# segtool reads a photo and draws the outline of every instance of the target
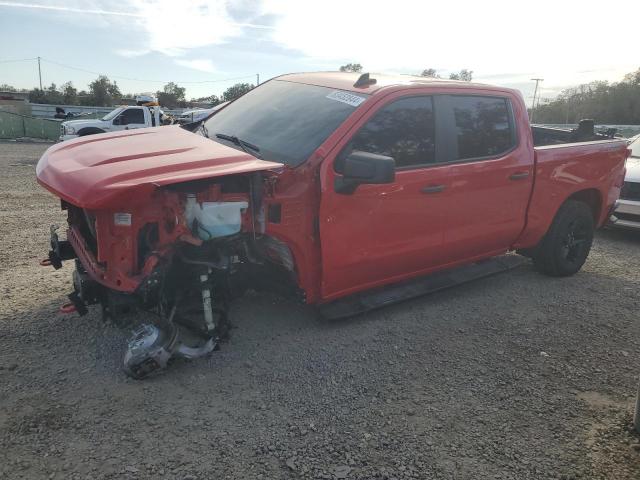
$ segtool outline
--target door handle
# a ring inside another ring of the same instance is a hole
[[[437,193],[441,192],[445,190],[446,186],[442,184],[438,185],[432,185],[421,188],[421,192],[426,194],[433,193]]]
[[[509,177],[510,180],[522,180],[528,178],[529,174],[529,172],[527,171],[525,172],[518,172],[511,175]]]

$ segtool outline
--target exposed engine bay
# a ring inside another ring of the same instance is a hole
[[[69,302],[60,310],[85,315],[90,305],[101,305],[103,318],[123,327],[134,327],[124,360],[124,371],[133,378],[143,378],[166,367],[173,358],[195,358],[209,354],[228,334],[229,328],[227,311],[229,302],[249,289],[271,290],[287,294],[297,293],[293,256],[286,244],[265,234],[265,209],[263,199],[266,180],[261,172],[169,185],[152,191],[150,201],[117,210],[90,210],[81,208],[63,200],[62,208],[68,212],[67,240],[60,240],[55,225],[51,229],[51,251],[42,264],[60,268],[64,260],[74,260],[76,268],[73,274],[74,291],[69,294]],[[136,312],[147,311],[157,320],[152,323],[135,324]]]

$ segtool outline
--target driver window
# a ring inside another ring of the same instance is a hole
[[[396,163],[396,168],[408,167],[435,163],[435,130],[432,98],[428,96],[415,96],[397,100],[387,105],[377,112],[356,134],[336,160],[334,169],[340,174],[344,160],[352,151],[363,151],[393,157]]]
[[[128,109],[122,112],[118,118],[119,120],[119,124],[123,125],[136,124],[145,124],[144,117],[144,112],[140,109]]]

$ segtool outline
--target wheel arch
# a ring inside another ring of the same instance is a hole
[[[597,228],[603,206],[603,201],[601,192],[596,188],[591,187],[579,190],[571,194],[561,202],[557,206],[553,211],[553,215],[550,218],[549,223],[544,222],[544,229],[540,228],[543,224],[539,224],[533,229],[531,234],[527,235],[528,231],[525,231],[525,235],[514,244],[513,249],[526,256],[530,255],[544,238],[548,232],[561,209],[567,202],[572,200],[581,202],[587,205],[591,211],[596,228]]]
[[[83,127],[85,128],[81,128],[78,132],[78,136],[82,136],[94,134],[105,133],[105,130],[103,130],[97,127]]]
[[[588,188],[576,192],[571,195],[563,202],[559,208],[569,200],[574,200],[582,202],[588,205],[591,210],[595,224],[597,225],[602,211],[603,200],[601,192],[595,188]]]

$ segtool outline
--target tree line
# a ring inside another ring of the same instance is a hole
[[[111,81],[107,76],[101,75],[89,84],[87,90],[77,90],[71,81],[65,83],[59,86],[53,83],[48,87],[43,89],[35,88],[31,90],[19,89],[7,84],[0,84],[0,91],[28,93],[28,98],[31,103],[62,105],[79,105],[108,107],[120,103],[126,98],[135,98],[137,94],[133,93],[122,94],[116,81]],[[221,96],[214,95],[186,100],[186,89],[173,82],[168,82],[163,88],[155,93],[159,103],[166,108],[183,108],[188,106],[190,102],[199,102],[210,103],[212,107],[223,102],[235,99],[252,89],[254,85],[247,83],[238,83],[225,90]]]
[[[576,123],[583,118],[592,118],[598,123],[621,124],[640,124],[640,69],[628,74],[619,82],[596,81],[563,90],[555,99],[543,99],[531,112],[536,123]],[[78,90],[71,81],[58,86],[54,83],[45,89],[19,90],[7,84],[0,85],[0,91],[28,92],[29,102],[62,105],[110,106],[123,102],[122,98],[134,98],[136,94],[122,94],[116,81],[112,81],[106,76],[101,75],[89,84],[87,90]],[[252,89],[254,85],[247,83],[238,83],[225,90],[221,96],[213,95],[186,100],[186,89],[173,82],[169,82],[160,90],[155,93],[160,104],[166,108],[187,107],[190,102],[202,102],[214,105],[237,98]],[[474,71],[463,69],[458,72],[449,74],[449,78],[455,80],[472,81]],[[360,73],[364,69],[360,63],[350,63],[340,67],[339,71]],[[436,69],[428,68],[421,72],[422,77],[441,78]]]
[[[120,103],[126,98],[135,98],[136,93],[122,93],[116,81],[112,81],[106,75],[101,75],[88,84],[88,90],[78,90],[70,80],[59,86],[54,83],[43,89],[36,88],[29,90],[23,89],[19,90],[9,84],[0,84],[0,91],[28,93],[29,102],[34,103],[61,105],[79,105],[108,107]],[[194,98],[188,101],[186,97],[186,89],[173,82],[168,82],[163,88],[155,93],[160,105],[167,108],[186,108],[192,102],[207,103],[213,106],[223,102],[234,100],[254,88],[254,84],[246,83],[237,83],[228,88],[219,96],[214,94],[209,96]],[[449,74],[449,79],[471,81],[473,72],[464,68],[461,72]],[[350,63],[340,67],[339,70],[345,72],[362,72],[363,66],[358,63]],[[430,68],[425,70],[420,74],[426,77],[441,78],[435,69]]]
[[[454,72],[449,74],[449,79],[454,80],[468,81],[468,82],[472,81],[473,75],[473,70],[463,69],[458,72]],[[359,63],[349,63],[339,67],[339,71],[344,72],[348,72],[361,73],[364,67]],[[438,73],[436,69],[432,68],[428,68],[423,70],[420,74],[420,76],[431,78],[442,78]]]
[[[605,81],[596,81],[563,90],[555,99],[547,99],[532,109],[531,114],[536,123],[563,123],[573,124],[577,123],[582,119],[590,118],[601,124],[640,124],[640,68],[634,72],[625,75],[622,81],[613,83]]]

